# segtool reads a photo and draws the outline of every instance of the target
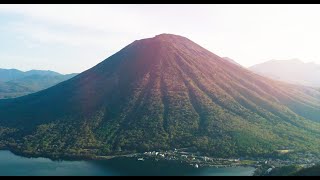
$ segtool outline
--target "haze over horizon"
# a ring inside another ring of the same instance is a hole
[[[247,67],[274,59],[280,60],[293,59],[299,59],[304,62],[312,62],[320,64],[320,57],[318,50],[320,43],[320,37],[319,33],[320,27],[317,22],[320,17],[320,5],[0,5],[0,36],[1,40],[0,47],[1,68],[13,68],[25,71],[33,69],[50,70],[65,74],[84,71],[99,63],[135,40],[153,37],[158,34],[167,33],[181,35],[193,40],[205,48],[222,57],[228,57]]]

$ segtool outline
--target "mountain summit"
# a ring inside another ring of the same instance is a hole
[[[31,154],[43,154],[60,156],[67,155],[105,155],[117,152],[121,153],[187,147],[194,147],[200,152],[222,157],[249,155],[263,155],[270,154],[283,147],[288,147],[297,151],[305,149],[315,152],[319,151],[320,144],[316,143],[320,137],[320,92],[316,89],[286,84],[268,79],[227,61],[203,48],[185,37],[168,34],[162,34],[151,38],[135,41],[97,65],[69,80],[43,91],[19,98],[0,101],[0,146]]]

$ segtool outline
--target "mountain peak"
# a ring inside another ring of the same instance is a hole
[[[166,33],[164,33],[156,35],[153,39],[160,39],[175,38],[184,38],[185,40],[185,37],[178,35]]]
[[[139,40],[138,41],[146,42],[144,41],[158,42],[162,42],[177,43],[177,42],[182,43],[191,42],[191,40],[190,40],[185,37],[179,35],[164,33],[160,34],[159,34],[153,37]]]

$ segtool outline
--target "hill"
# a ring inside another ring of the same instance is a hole
[[[48,88],[73,77],[77,74],[71,74],[63,75],[53,71],[34,70],[23,72],[23,71],[8,69],[0,69],[0,99],[13,98],[29,94]]]

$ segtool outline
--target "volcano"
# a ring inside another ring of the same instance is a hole
[[[61,156],[93,156],[178,148],[191,147],[199,152],[219,157],[242,156],[261,156],[274,153],[281,149],[289,149],[297,152],[302,151],[319,152],[320,144],[318,140],[320,136],[320,94],[319,90],[308,87],[287,84],[263,77],[230,62],[214,54],[188,39],[181,36],[169,34],[162,34],[154,37],[135,41],[97,65],[71,79],[45,90],[19,98],[0,100],[0,148],[9,148],[21,153]]]

